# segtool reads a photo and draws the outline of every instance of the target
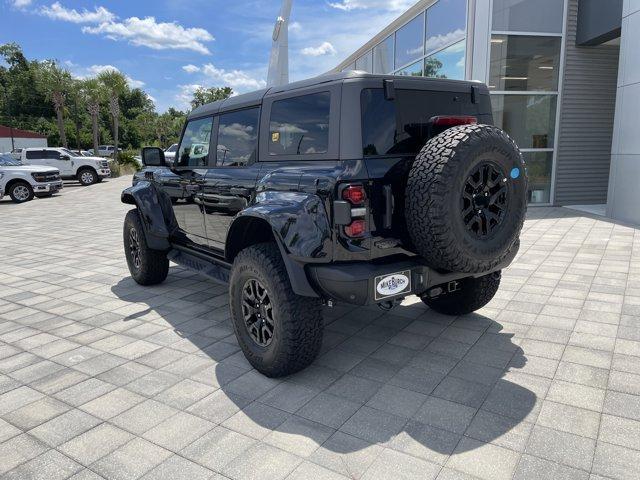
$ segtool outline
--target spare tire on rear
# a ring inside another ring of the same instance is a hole
[[[523,225],[526,209],[527,180],[524,162],[517,146],[509,136],[499,128],[488,125],[464,125],[451,128],[428,141],[416,158],[408,176],[405,211],[408,230],[415,249],[432,268],[469,273],[489,271],[499,265],[516,245]]]

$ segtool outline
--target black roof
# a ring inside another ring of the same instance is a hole
[[[267,94],[278,93],[309,87],[326,83],[340,82],[345,80],[358,79],[396,79],[401,78],[404,80],[434,84],[469,84],[472,82],[466,81],[428,78],[424,77],[415,77],[374,74],[367,73],[362,71],[346,71],[344,72],[330,73],[280,86],[272,87],[255,91],[248,93],[235,96],[200,106],[193,110],[188,116],[189,118],[213,115],[221,111],[231,110],[258,105]]]

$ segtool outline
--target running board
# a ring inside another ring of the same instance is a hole
[[[197,272],[217,282],[225,285],[229,283],[230,271],[228,267],[204,259],[181,250],[174,249],[169,252],[167,256],[169,260],[180,265]]]

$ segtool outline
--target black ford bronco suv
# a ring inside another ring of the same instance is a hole
[[[136,206],[125,216],[124,247],[131,276],[141,285],[154,285],[166,280],[170,260],[229,284],[231,316],[238,342],[250,363],[266,376],[284,376],[309,366],[320,350],[323,330],[322,306],[340,302],[389,308],[411,293],[419,296],[429,307],[444,314],[459,315],[473,312],[491,301],[500,284],[500,271],[516,257],[526,209],[527,178],[522,157],[516,144],[493,123],[488,87],[476,82],[374,75],[353,72],[330,75],[234,97],[199,107],[189,114],[171,172],[171,183],[157,173],[167,166],[159,148],[143,148],[144,175],[122,193],[122,202]]]

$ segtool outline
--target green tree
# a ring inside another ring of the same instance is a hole
[[[100,131],[99,124],[100,107],[105,98],[105,93],[100,82],[96,78],[91,78],[82,81],[82,88],[86,109],[91,119],[92,139],[94,154],[97,155],[100,140],[99,135]]]
[[[68,148],[68,144],[65,131],[64,121],[65,99],[71,88],[72,78],[69,72],[59,67],[55,61],[51,60],[40,62],[36,74],[36,80],[40,89],[44,94],[47,100],[52,103],[56,114],[57,123],[60,139],[60,143],[66,148]]]
[[[193,98],[190,103],[193,109],[197,108],[199,106],[228,98],[233,94],[233,90],[229,87],[209,87],[211,88],[198,87],[193,94]]]
[[[126,78],[119,72],[115,70],[110,70],[102,72],[98,76],[98,81],[102,84],[108,95],[108,104],[112,122],[114,146],[114,159],[117,160],[118,156],[119,132],[120,109],[119,98],[128,89]]]

